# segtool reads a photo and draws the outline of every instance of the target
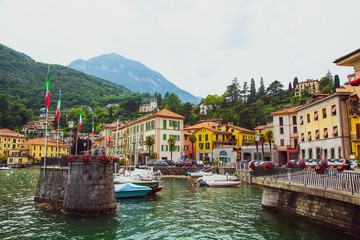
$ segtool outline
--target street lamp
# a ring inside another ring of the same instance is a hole
[[[69,121],[68,124],[68,125],[70,129],[70,135],[69,150],[69,157],[71,154],[71,150],[72,136],[72,129],[74,125],[74,122],[73,121]]]
[[[257,155],[256,160],[258,160],[258,154],[259,156],[258,147],[258,143],[260,139],[260,137],[257,133],[255,136],[255,139],[256,147]]]

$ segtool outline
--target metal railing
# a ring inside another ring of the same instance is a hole
[[[318,174],[313,170],[285,169],[287,171],[281,172],[275,172],[274,174],[262,175],[265,179],[269,179],[291,183],[302,184],[305,186],[311,186],[318,187],[326,189],[332,189],[346,191],[350,192],[353,194],[360,193],[360,174],[355,172],[347,171],[343,172],[339,172],[336,170],[325,170],[324,174]]]

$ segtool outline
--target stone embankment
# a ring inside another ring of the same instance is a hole
[[[114,212],[117,206],[116,203],[113,172],[113,163],[102,163],[97,159],[92,159],[89,163],[85,163],[78,157],[74,157],[73,161],[68,167],[58,168],[53,167],[41,168],[38,184],[35,196],[35,202],[44,203],[49,203],[51,206],[62,209],[63,212],[72,214],[87,215],[99,215]]]

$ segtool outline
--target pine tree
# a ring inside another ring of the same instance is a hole
[[[338,75],[335,75],[334,80],[334,86],[335,88],[339,88],[340,86],[340,80]]]
[[[296,76],[293,81],[293,89],[295,89],[298,83],[298,79]]]
[[[263,80],[263,79],[261,76],[260,82],[260,86],[258,92],[258,98],[262,98],[261,97],[266,95],[266,92]]]
[[[292,92],[292,86],[291,82],[289,82],[288,89],[289,92]]]
[[[251,103],[256,101],[256,94],[257,94],[256,92],[255,81],[253,77],[251,80],[250,86],[250,90],[249,95],[248,102]]]
[[[249,90],[248,83],[246,82],[244,82],[242,91],[240,92],[242,92],[244,101],[247,101],[247,97]]]

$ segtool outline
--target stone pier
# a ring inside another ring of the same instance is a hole
[[[35,196],[35,202],[48,203],[54,207],[62,209],[62,211],[69,214],[88,215],[100,215],[114,212],[117,208],[115,194],[113,174],[113,163],[102,163],[97,159],[93,159],[88,163],[84,163],[80,157],[74,157],[73,162],[67,167],[47,167],[44,174],[44,168],[41,169],[38,185]]]

